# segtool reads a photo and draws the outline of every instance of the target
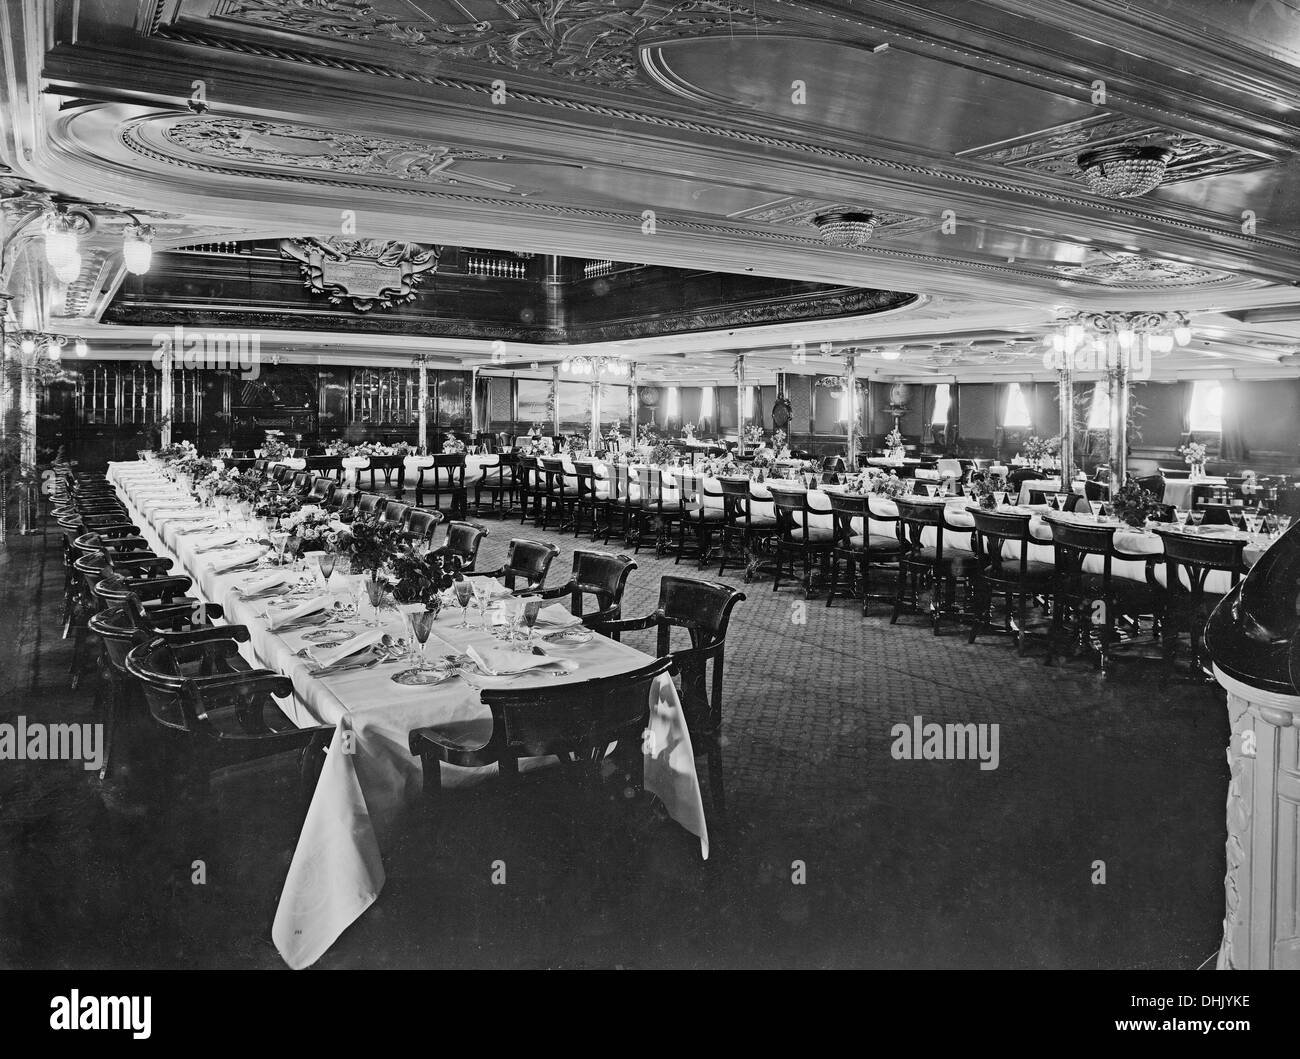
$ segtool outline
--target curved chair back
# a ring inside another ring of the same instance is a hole
[[[406,525],[406,532],[412,540],[432,540],[437,526],[443,517],[437,510],[417,510],[411,509]]]
[[[323,506],[328,503],[336,488],[336,483],[331,479],[324,477],[315,477],[307,494],[306,502]]]
[[[486,528],[462,521],[448,522],[442,550],[449,555],[460,560],[462,572],[471,572],[476,564],[477,556],[482,540],[489,533]]]
[[[364,519],[375,517],[384,499],[380,494],[364,492],[358,495],[355,508],[357,518]]]
[[[574,552],[571,578],[568,586],[571,592],[571,610],[574,616],[588,618],[588,624],[598,621],[616,620],[621,617],[621,604],[626,585],[632,571],[637,569],[637,563],[629,556],[579,550]],[[586,594],[594,595],[597,608],[595,613],[584,611],[583,599]]]
[[[515,590],[517,579],[522,579],[526,589],[539,589],[544,587],[550,566],[559,549],[548,543],[516,538],[509,542],[507,559],[501,573],[508,588]]]
[[[413,509],[408,505],[396,500],[388,500],[383,504],[378,521],[383,524],[403,525]]]

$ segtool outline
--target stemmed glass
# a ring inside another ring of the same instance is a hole
[[[1253,538],[1259,534],[1261,525],[1261,518],[1257,515],[1253,514],[1251,515],[1246,515],[1244,519],[1247,531]]]
[[[1279,537],[1286,533],[1290,526],[1292,521],[1292,516],[1288,515],[1274,515],[1275,532],[1275,536]]]
[[[527,639],[523,650],[526,652],[531,651],[534,629],[537,622],[542,603],[541,598],[530,598],[523,601],[522,620],[528,631]]]
[[[471,582],[475,600],[480,610],[481,618],[481,629],[486,632],[491,631],[488,622],[488,603],[490,602],[492,589],[489,580],[485,580]]]
[[[284,566],[285,558],[285,549],[290,536],[290,532],[279,529],[275,529],[269,535],[270,541],[276,549],[277,555],[277,565]]]
[[[1194,527],[1198,527],[1202,524],[1205,514],[1203,510],[1191,510],[1188,514],[1188,524]]]
[[[1008,498],[1008,492],[1004,490],[994,491],[995,501],[999,507],[1006,506]]]
[[[474,595],[474,585],[467,579],[463,579],[453,583],[455,599],[462,611],[461,623],[456,628],[467,629],[472,627],[467,617],[467,607]]]
[[[326,592],[329,590],[329,583],[336,564],[336,557],[333,552],[326,551],[316,552],[316,560]]]
[[[404,683],[428,683],[440,679],[426,659],[427,643],[438,612],[434,610],[421,608],[407,611],[404,616],[411,639],[410,652],[415,669],[399,674]]]
[[[1091,500],[1087,502],[1095,519],[1099,519],[1104,506],[1104,501],[1099,501]]]
[[[380,610],[383,603],[387,586],[385,582],[376,576],[366,577],[364,584],[367,597],[374,611],[374,617],[365,623],[367,627],[374,628],[380,627],[383,623],[379,616]]]
[[[1243,508],[1230,507],[1228,511],[1228,516],[1231,523],[1236,529],[1241,530],[1246,527],[1247,517]]]
[[[1186,526],[1190,512],[1187,509],[1175,508],[1175,517],[1180,529]]]
[[[1068,498],[1068,494],[1063,492],[1056,492],[1053,497],[1056,510],[1060,511],[1064,511]]]

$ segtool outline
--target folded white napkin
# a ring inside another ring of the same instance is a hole
[[[258,595],[279,587],[289,585],[289,580],[284,574],[276,572],[266,575],[256,577],[244,583],[240,588],[243,595],[248,596]]]
[[[351,656],[380,643],[384,634],[382,630],[372,630],[361,634],[335,647],[314,652],[314,656],[319,663],[321,669],[327,668],[338,663]]]
[[[321,611],[328,609],[332,606],[332,600],[326,597],[321,597],[304,601],[291,607],[271,619],[270,630],[276,631]]]
[[[477,666],[485,673],[492,676],[503,676],[522,672],[542,666],[555,663],[557,660],[548,656],[529,653],[519,653],[496,647],[485,647],[480,650],[471,645],[466,649],[466,653]]]
[[[557,603],[544,607],[539,611],[537,621],[539,626],[544,626],[555,629],[568,627],[572,625],[581,624],[581,620],[561,605]]]
[[[220,574],[254,561],[260,557],[263,550],[259,547],[255,549],[251,548],[245,549],[241,548],[234,552],[214,560],[211,565],[212,572]]]
[[[512,590],[507,587],[500,579],[489,578],[477,575],[468,575],[467,579],[472,583],[480,585],[487,582],[491,587],[491,598],[501,598],[512,595]]]
[[[202,546],[195,549],[196,554],[201,554],[210,551],[225,548],[239,543],[239,538],[232,534],[224,534],[212,540],[205,542]]]

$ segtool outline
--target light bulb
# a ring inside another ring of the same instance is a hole
[[[30,338],[22,338],[20,345],[20,350],[25,355],[30,355],[35,352],[36,344],[34,340]]]
[[[1117,332],[1117,339],[1119,348],[1126,351],[1131,348],[1134,337],[1134,332],[1126,328]]]
[[[66,284],[71,283],[78,279],[82,266],[82,256],[74,249],[71,253],[53,266],[54,273],[58,280]]]
[[[55,220],[45,228],[45,249],[47,261],[57,272],[61,265],[64,265],[70,256],[78,252],[78,240],[76,234],[67,227],[63,221]]]
[[[560,362],[560,371],[567,373],[571,371],[571,360],[566,357]]]
[[[1058,353],[1064,353],[1066,345],[1066,340],[1065,336],[1059,333],[1055,333],[1051,335],[1051,345],[1053,350]]]
[[[1191,327],[1184,325],[1173,328],[1173,339],[1180,345],[1186,346],[1190,343],[1192,336]]]
[[[88,345],[84,339],[78,339],[75,344],[75,348],[76,356],[81,357],[87,357],[89,350]]]
[[[123,259],[126,270],[130,273],[138,275],[148,272],[151,265],[152,249],[151,242],[142,234],[142,230],[133,226],[129,226],[124,237],[123,246]]]
[[[880,354],[882,359],[891,361],[899,359],[901,355],[900,349],[886,348],[881,350]]]

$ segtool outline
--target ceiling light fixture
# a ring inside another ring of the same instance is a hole
[[[1131,198],[1143,195],[1159,186],[1174,152],[1168,147],[1117,145],[1084,152],[1078,156],[1077,163],[1093,192],[1108,198]]]
[[[871,214],[862,212],[843,212],[817,215],[811,221],[818,230],[824,241],[834,246],[852,248],[864,246],[871,239],[876,223],[875,219]]]
[[[151,267],[152,245],[154,230],[152,226],[134,221],[124,229],[123,240],[123,257],[125,268],[129,273],[137,275],[147,273]]]
[[[626,376],[630,373],[629,365],[619,358],[599,356],[595,357],[579,356],[562,359],[560,366],[562,371],[578,375],[587,375],[606,374],[619,377]]]

